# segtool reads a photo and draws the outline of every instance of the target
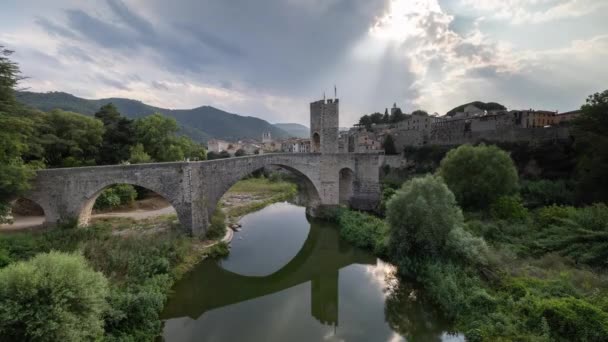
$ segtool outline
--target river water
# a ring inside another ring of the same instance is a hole
[[[242,218],[243,230],[235,234],[230,255],[222,261],[205,260],[174,285],[173,292],[162,315],[164,322],[164,341],[392,341],[463,341],[463,336],[449,333],[450,328],[437,309],[423,300],[419,289],[395,279],[393,266],[378,259],[368,252],[354,247],[339,237],[338,229],[334,224],[307,218],[304,207],[288,203],[277,203]]]

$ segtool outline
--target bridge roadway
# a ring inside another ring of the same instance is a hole
[[[281,269],[267,276],[245,276],[223,269],[218,262],[208,262],[201,264],[202,269],[191,272],[174,287],[175,296],[168,302],[163,313],[164,318],[175,318],[187,316],[196,320],[207,311],[272,294],[311,281],[311,314],[322,323],[336,325],[338,321],[338,308],[339,270],[353,264],[361,264],[376,265],[376,258],[370,254],[354,247],[339,238],[337,230],[313,222],[306,240],[297,255]],[[194,292],[192,284],[197,284]]]
[[[373,209],[380,200],[379,167],[382,156],[378,154],[338,153],[333,154],[309,153],[280,154],[276,153],[197,162],[179,162],[50,169],[38,171],[30,191],[23,196],[41,206],[45,213],[47,226],[70,220],[75,220],[84,225],[88,223],[95,200],[104,189],[115,184],[130,184],[140,186],[156,192],[170,202],[175,209],[182,227],[189,233],[196,236],[204,235],[211,216],[223,194],[236,182],[255,171],[268,166],[279,166],[292,172],[301,178],[313,208],[337,206],[342,203],[358,209]]]

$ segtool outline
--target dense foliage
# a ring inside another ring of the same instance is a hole
[[[384,142],[383,143],[383,147],[386,155],[394,155],[398,154],[398,152],[395,145],[394,138],[389,133],[385,138]]]
[[[578,155],[578,163],[577,167],[578,177],[578,195],[581,200],[587,203],[599,201],[608,202],[608,180],[605,175],[608,174],[608,89],[603,92],[594,94],[588,97],[586,104],[581,107],[583,114],[575,120],[575,145]]]
[[[448,256],[457,256],[465,260],[484,263],[484,256],[486,247],[484,241],[471,236],[467,231],[463,230],[464,220],[461,210],[457,205],[455,198],[441,178],[431,175],[419,178],[415,178],[405,183],[388,202],[386,217],[390,227],[389,254],[394,262],[401,267],[404,273],[416,272],[418,264],[426,260],[434,260]]]
[[[87,270],[93,269],[104,274],[109,279],[109,290],[102,290],[102,311],[94,314],[101,323],[95,331],[110,341],[150,341],[157,336],[161,328],[160,314],[173,281],[184,271],[183,265],[194,262],[192,239],[171,231],[139,235],[112,235],[109,226],[97,224],[84,229],[67,227],[36,234],[26,232],[0,236],[0,267],[10,265],[0,269],[0,274],[12,268],[21,268],[19,260],[27,260],[39,254],[55,250],[71,253],[78,251],[86,258],[78,257],[78,265],[85,265]],[[45,303],[51,305],[56,298],[58,302],[52,308],[58,315],[54,317],[32,315],[40,323],[34,327],[40,331],[48,331],[46,339],[35,339],[52,341],[69,339],[60,334],[83,333],[76,341],[93,340],[85,335],[90,333],[87,312],[90,301],[87,296],[96,296],[98,288],[92,283],[80,282],[81,276],[73,272],[71,268],[62,268],[63,261],[53,260],[52,264],[40,264],[38,276],[17,279],[21,282],[7,288],[1,279],[0,293],[6,293],[0,306],[0,315],[10,309],[23,315],[30,313],[31,302],[27,298],[33,299],[36,294],[29,291],[26,282],[39,282],[50,289],[57,289],[57,296],[46,296],[51,292],[43,290],[38,292],[41,302],[36,307],[45,308]],[[68,326],[56,335],[51,334],[58,328],[53,322],[70,322],[69,310],[83,310],[74,312],[77,319],[76,332],[70,332]],[[22,325],[12,325],[14,336],[26,333],[26,327]],[[77,297],[83,305],[70,305],[70,300]],[[10,301],[22,295],[24,299],[21,303]],[[1,317],[0,324],[14,322]],[[207,252],[221,255],[222,250]],[[61,315],[62,304],[68,311]],[[5,338],[4,331],[0,335]]]
[[[608,257],[608,206],[602,203],[583,207],[563,206],[575,202],[572,182],[556,179],[529,179],[522,181],[521,194],[517,190],[517,175],[512,172],[487,172],[493,185],[485,187],[477,171],[482,160],[493,164],[492,158],[468,150],[470,154],[456,180],[478,186],[481,190],[499,192],[483,205],[469,205],[462,216],[453,195],[440,177],[429,175],[409,180],[395,193],[392,187],[386,186],[383,193],[386,214],[389,261],[398,266],[400,274],[420,284],[422,301],[430,300],[438,306],[441,313],[452,319],[455,330],[463,332],[469,341],[608,341],[608,279],[605,275]],[[339,219],[342,235],[355,243],[376,232],[368,223],[369,219],[360,214],[338,215],[349,219]],[[503,152],[492,146],[493,153],[504,161],[497,163],[512,170],[513,164]],[[511,191],[500,191],[493,188],[501,182],[509,182]],[[441,161],[442,168],[454,154],[455,149]],[[487,146],[469,147],[460,148],[489,150]],[[369,248],[374,248],[372,243],[358,243]],[[387,311],[392,303],[387,299]],[[407,324],[406,320],[397,323]]]
[[[94,209],[113,209],[122,206],[127,206],[132,205],[137,197],[137,192],[133,185],[126,184],[118,184],[105,189],[99,196],[95,202]]]
[[[495,146],[478,145],[480,146],[463,145],[450,151],[441,162],[438,172],[455,195],[459,204],[467,209],[475,208],[480,209],[485,209],[501,196],[510,195],[516,192],[518,188],[518,176],[517,171],[510,156],[504,151]]]
[[[51,253],[37,255],[30,260],[14,263],[0,270],[0,334],[3,340],[26,341],[69,341],[98,340],[103,334],[103,313],[107,310],[106,297],[108,293],[108,282],[104,275],[91,269],[83,256],[76,254]]]
[[[340,226],[340,233],[344,238],[355,246],[372,250],[379,255],[385,255],[387,251],[388,226],[386,222],[372,215],[364,213],[341,209],[337,214],[337,220]]]
[[[135,131],[131,120],[121,116],[121,115],[113,104],[109,103],[101,107],[99,111],[95,113],[95,117],[103,122],[105,130],[102,138],[102,142],[97,160],[97,163],[101,165],[116,164],[129,160],[131,156],[131,149],[136,142],[135,137]]]
[[[37,145],[32,143],[33,123],[29,118],[18,115],[21,110],[14,97],[14,88],[19,80],[20,75],[18,66],[8,58],[12,52],[0,45],[0,128],[0,174],[0,223],[4,223],[7,219],[10,210],[9,201],[15,196],[27,190],[29,181],[34,175],[33,169],[40,165],[29,163],[25,157],[29,154],[38,152]]]
[[[408,115],[403,113],[399,107],[389,115],[387,109],[384,114],[378,113],[378,112],[370,114],[363,115],[359,120],[359,125],[364,126],[369,129],[372,125],[377,124],[394,124],[408,119]],[[411,115],[421,115],[428,116],[427,112],[423,110],[416,110],[411,113]]]

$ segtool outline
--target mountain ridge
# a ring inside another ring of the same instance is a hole
[[[263,133],[270,132],[274,138],[285,138],[291,135],[287,132],[262,119],[252,116],[248,116],[227,112],[211,106],[205,105],[190,109],[170,109],[152,106],[141,101],[125,98],[84,99],[65,92],[52,92],[42,93],[26,91],[19,91],[16,95],[18,101],[28,106],[44,111],[58,109],[75,112],[86,115],[93,115],[102,106],[108,103],[113,103],[121,114],[129,118],[134,119],[155,113],[159,113],[175,118],[179,125],[182,133],[200,142],[206,143],[211,138],[230,140],[253,139],[260,140]]]

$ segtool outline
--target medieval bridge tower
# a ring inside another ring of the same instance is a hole
[[[339,123],[339,99],[320,100],[310,104],[310,128],[311,152],[329,154],[334,153],[338,153]]]

